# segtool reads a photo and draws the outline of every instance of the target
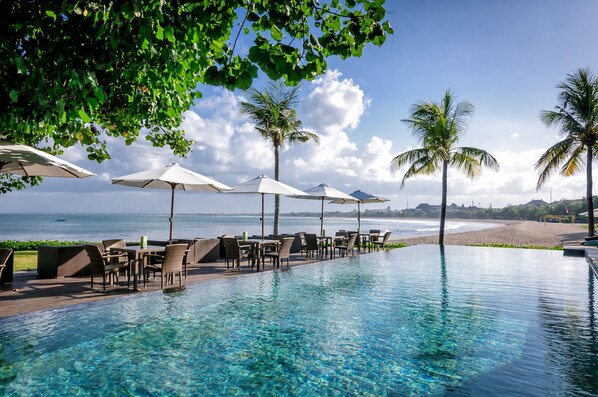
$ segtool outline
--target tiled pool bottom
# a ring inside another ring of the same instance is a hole
[[[364,395],[590,395],[598,393],[598,336],[595,311],[594,279],[584,259],[563,257],[562,252],[466,247],[446,247],[444,256],[438,246],[419,246],[323,263],[197,284],[174,294],[152,293],[0,319],[0,395],[22,396],[81,395],[149,395],[153,396],[212,395],[272,395],[281,396]]]

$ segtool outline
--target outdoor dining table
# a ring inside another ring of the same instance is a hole
[[[129,246],[125,247],[111,247],[111,252],[124,252],[128,254],[128,258],[133,271],[133,291],[140,291],[138,287],[138,273],[144,269],[142,265],[144,260],[147,255],[157,253],[164,252],[166,248],[165,246],[148,246],[144,247],[136,246]]]
[[[359,233],[357,244],[359,251],[362,247],[363,249],[364,254],[367,246],[368,253],[370,253],[372,248],[370,243],[374,241],[377,241],[375,240],[381,236],[377,233]]]
[[[261,254],[263,248],[269,246],[276,247],[280,244],[280,240],[256,239],[249,239],[245,240],[240,240],[239,243],[240,246],[247,245],[251,246],[254,255],[253,256],[252,263],[256,263],[256,271],[259,271],[261,260]]]

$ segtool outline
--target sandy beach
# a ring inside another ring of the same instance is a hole
[[[583,241],[587,234],[587,227],[581,224],[547,223],[532,221],[513,221],[503,220],[499,221],[489,220],[483,222],[490,222],[498,224],[500,226],[490,229],[461,233],[449,234],[445,234],[445,245],[498,244],[533,245],[548,247],[560,245],[576,245]],[[394,240],[407,243],[408,245],[427,244],[438,244],[438,235],[420,237],[400,239]]]

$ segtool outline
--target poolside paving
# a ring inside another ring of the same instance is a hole
[[[29,312],[66,306],[75,304],[152,291],[160,290],[160,276],[149,281],[145,290],[136,292],[126,287],[126,277],[121,276],[119,285],[106,287],[106,292],[102,292],[102,284],[101,277],[94,277],[94,290],[90,290],[90,276],[55,278],[46,279],[38,277],[36,271],[23,271],[14,273],[12,284],[0,285],[0,317],[4,317]],[[242,264],[240,270],[227,269],[224,260],[194,264],[188,268],[188,277],[183,281],[183,285],[187,285],[213,279],[241,276],[245,274],[255,273],[255,269],[248,268],[246,260]],[[326,259],[311,258],[307,259],[299,254],[291,254],[290,267],[318,262]],[[267,262],[264,271],[272,271],[274,267]],[[281,265],[282,269],[286,268],[286,262]],[[178,277],[174,284],[178,286]]]

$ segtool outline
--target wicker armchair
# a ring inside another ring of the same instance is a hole
[[[122,239],[111,239],[107,240],[103,240],[102,243],[104,250],[104,252],[109,253],[112,258],[112,263],[128,263],[128,254],[123,252],[124,253],[111,253],[111,248],[125,248],[127,243]]]
[[[340,230],[335,233],[334,244],[335,245],[342,245],[347,241],[348,237],[348,235],[346,231],[344,230]]]
[[[248,260],[248,265],[252,257],[251,247],[247,246],[241,247],[238,240],[234,237],[223,236],[223,241],[225,249],[225,260],[227,268],[228,269],[230,265],[228,261],[232,261],[233,268],[240,268],[241,260],[247,258]]]
[[[300,253],[303,253],[305,250],[306,252],[306,243],[305,232],[298,232],[297,235],[299,239],[300,243]],[[307,256],[307,253],[306,254]]]
[[[374,240],[373,245],[378,251],[382,246],[382,249],[386,249],[387,244],[388,244],[391,233],[390,231],[385,232],[383,239],[381,240],[383,241],[375,241]]]
[[[307,233],[309,234],[305,234],[306,244],[305,248],[306,254],[306,258],[310,256],[311,255],[312,259],[313,257],[314,250],[319,258],[320,254],[320,246],[318,242],[316,234],[311,234]]]
[[[359,235],[356,233],[351,233],[347,241],[346,245],[342,244],[334,247],[334,250],[339,250],[339,256],[341,252],[343,252],[343,256],[348,255],[350,252],[352,256],[353,254],[354,256],[354,248],[356,240]]]
[[[176,273],[178,273],[179,279],[179,286],[182,286],[183,264],[187,250],[189,244],[167,244],[163,256],[161,254],[160,256],[162,260],[158,263],[150,263],[145,267],[144,288],[145,288],[147,280],[149,276],[149,271],[153,272],[154,278],[157,271],[161,274],[161,288],[164,289],[164,276],[166,275],[172,284],[174,284],[174,278]]]
[[[84,248],[90,260],[91,288],[93,291],[94,278],[94,274],[102,274],[103,280],[103,290],[106,291],[106,276],[116,277],[118,282],[118,276],[120,271],[123,270],[127,273],[127,289],[130,284],[130,270],[129,263],[113,263],[112,259],[121,255],[113,256],[107,253],[103,253],[99,245],[85,245]]]
[[[279,268],[281,260],[287,259],[287,267],[289,267],[290,250],[294,240],[294,237],[288,237],[282,239],[282,243],[277,251],[264,253],[263,258],[270,258],[271,262],[273,260],[275,265]]]
[[[2,275],[2,273],[7,264],[8,260],[13,252],[12,249],[6,249],[2,248],[1,250],[0,248],[0,278]]]

